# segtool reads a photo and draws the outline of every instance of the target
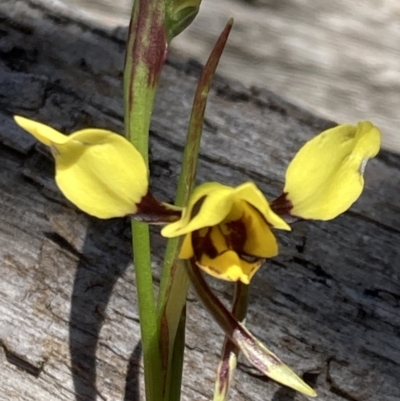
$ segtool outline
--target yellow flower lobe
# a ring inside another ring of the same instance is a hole
[[[334,218],[348,209],[359,198],[364,186],[364,180],[363,175],[366,161],[378,153],[380,146],[381,135],[379,129],[369,122],[359,122],[357,126],[349,125],[342,125],[326,130],[305,144],[295,156],[287,170],[284,191],[286,199],[292,203],[291,215],[307,219],[329,220]]]
[[[141,155],[131,143],[121,136],[110,131],[99,129],[87,129],[78,131],[68,136],[62,134],[48,126],[19,116],[15,116],[15,122],[44,144],[51,147],[56,166],[56,182],[63,194],[80,209],[89,214],[101,218],[120,217],[136,213],[137,205],[148,190],[148,183],[147,168]]]

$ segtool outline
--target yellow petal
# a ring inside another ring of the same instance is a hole
[[[184,238],[180,251],[179,256],[180,259],[189,259],[193,257],[194,256],[194,252],[192,244],[192,233],[188,233]]]
[[[291,230],[290,226],[280,217],[272,211],[271,207],[262,193],[253,182],[247,182],[235,188],[235,199],[241,199],[247,202],[260,212],[265,219],[269,224],[275,228],[280,229],[287,230]]]
[[[287,223],[272,211],[264,196],[254,183],[251,182],[245,183],[235,188],[214,182],[210,182],[201,185],[195,189],[189,200],[188,206],[184,211],[181,219],[164,227],[160,233],[165,237],[173,237],[189,233],[204,227],[210,227],[218,224],[223,221],[232,209],[234,202],[241,199],[245,200],[256,208],[273,227],[281,229],[291,230]]]
[[[66,197],[79,208],[87,213],[100,218],[107,218],[124,216],[130,214],[134,214],[137,210],[136,205],[147,192],[148,186],[147,168],[141,155],[131,143],[124,138],[110,131],[95,129],[87,129],[75,133],[69,136],[67,142],[56,146],[57,151],[55,155],[56,167],[56,182]]]
[[[366,161],[376,155],[379,152],[381,133],[371,122],[360,122],[357,126],[347,125],[341,125],[323,132],[304,145],[291,162],[286,173],[286,181],[284,191],[287,195],[287,199],[294,205],[290,214],[306,219],[312,219],[329,220],[344,212],[355,202],[362,192],[364,183],[363,174]]]
[[[256,256],[262,258],[270,258],[276,256],[278,253],[278,247],[276,239],[269,226],[266,221],[262,218],[257,210],[243,201],[244,214],[242,218],[247,229],[246,232],[247,238],[243,250],[247,255]]]
[[[251,263],[241,260],[235,252],[231,250],[230,250],[218,255],[214,258],[210,258],[208,255],[204,254],[198,262],[196,259],[196,264],[207,273],[216,278],[228,281],[234,281],[232,282],[240,281],[245,284],[249,284],[251,279],[262,264],[261,260]]]
[[[60,189],[66,197],[79,208],[87,213],[100,218],[118,217],[133,214],[137,211],[137,205],[143,196],[147,194],[148,188],[147,168],[141,155],[131,143],[121,136],[110,131],[98,129],[87,129],[78,131],[68,136],[64,135],[50,127],[20,116],[14,116],[16,123],[29,132],[42,143],[51,147],[56,164],[56,181]]]
[[[41,123],[28,119],[21,116],[14,116],[15,122],[22,128],[27,131],[31,134],[39,141],[45,145],[48,146],[67,143],[68,137],[50,127]]]
[[[251,279],[261,265],[263,261],[258,259],[253,262],[249,262],[240,258],[238,254],[233,250],[229,249],[222,231],[219,226],[215,226],[210,229],[212,230],[207,230],[211,244],[204,248],[202,253],[198,259],[196,259],[196,264],[203,270],[214,277],[229,281],[240,281],[248,285]]]
[[[201,185],[194,190],[189,200],[187,208],[183,211],[182,218],[176,222],[169,224],[162,229],[161,234],[165,237],[173,237],[189,233],[202,228],[217,225],[227,216],[231,209],[234,199],[234,188],[214,182],[210,182]]]

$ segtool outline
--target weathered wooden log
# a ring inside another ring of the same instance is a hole
[[[4,0],[0,5],[0,132],[0,400],[137,400],[143,397],[140,339],[134,274],[131,259],[129,226],[122,220],[98,221],[79,212],[62,197],[53,181],[53,163],[33,140],[13,123],[12,114],[21,114],[48,123],[66,133],[90,125],[123,132],[123,115],[121,82],[125,40],[120,35],[107,33],[35,5],[26,0]],[[400,186],[400,158],[385,151],[367,166],[365,193],[351,210],[333,222],[299,222],[291,233],[279,233],[280,256],[268,262],[252,282],[248,327],[286,362],[316,388],[320,400],[393,401],[400,399],[400,314],[399,233],[400,209],[397,197]],[[267,90],[251,92],[240,85],[217,77],[208,106],[198,182],[216,180],[234,185],[253,179],[270,198],[277,196],[282,188],[286,164],[303,142],[332,123],[288,103]],[[163,73],[151,130],[152,190],[165,201],[173,200],[182,147],[192,98],[200,66],[196,63],[169,59]],[[215,372],[223,337],[221,332],[191,293],[189,303],[183,400],[211,400]],[[231,395],[232,400],[264,400],[283,401],[305,398],[264,378],[241,360]],[[164,241],[154,229],[154,278],[158,281]],[[213,281],[213,287],[224,301],[230,301],[231,285]]]

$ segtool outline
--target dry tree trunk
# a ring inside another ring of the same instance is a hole
[[[139,400],[142,396],[139,329],[133,269],[131,259],[129,228],[124,220],[99,221],[82,214],[64,200],[53,183],[53,165],[31,138],[14,125],[11,115],[16,113],[35,118],[67,132],[91,125],[123,132],[123,123],[121,80],[124,48],[123,34],[105,32],[38,6],[27,0],[3,0],[0,6],[0,289],[0,400]],[[367,187],[360,201],[345,215],[330,223],[298,223],[292,233],[279,235],[281,254],[262,268],[252,284],[248,326],[264,342],[317,389],[320,401],[394,401],[400,399],[400,313],[399,233],[400,211],[398,199],[400,157],[383,151],[378,158],[369,163],[366,174]],[[253,179],[270,198],[279,194],[288,160],[306,139],[332,124],[290,104],[268,91],[250,92],[238,84],[218,78],[210,95],[198,181],[216,180],[231,184]],[[151,158],[153,191],[167,201],[172,201],[179,168],[179,161],[199,64],[169,59],[163,74],[152,126]],[[192,294],[189,304],[183,400],[210,400],[212,393],[214,376],[223,335]],[[231,400],[300,400],[304,397],[263,378],[242,359],[231,395]],[[155,230],[154,276],[157,281],[164,242]],[[214,288],[225,302],[231,297],[231,285],[213,282]]]

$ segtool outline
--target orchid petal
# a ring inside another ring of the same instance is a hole
[[[363,174],[366,161],[376,155],[379,151],[381,136],[379,129],[369,122],[360,122],[357,126],[347,125],[342,125],[326,130],[305,144],[296,155],[287,169],[284,191],[286,199],[292,203],[291,215],[307,219],[329,220],[334,218],[348,209],[359,197],[363,189],[364,183]]]
[[[110,131],[99,129],[87,129],[78,131],[68,136],[62,134],[48,126],[16,115],[15,121],[44,144],[51,147],[56,165],[56,181],[64,196],[86,213],[103,219],[115,217],[120,217],[136,213],[138,204],[148,191],[148,183],[147,168],[142,156],[130,142],[121,136]]]

